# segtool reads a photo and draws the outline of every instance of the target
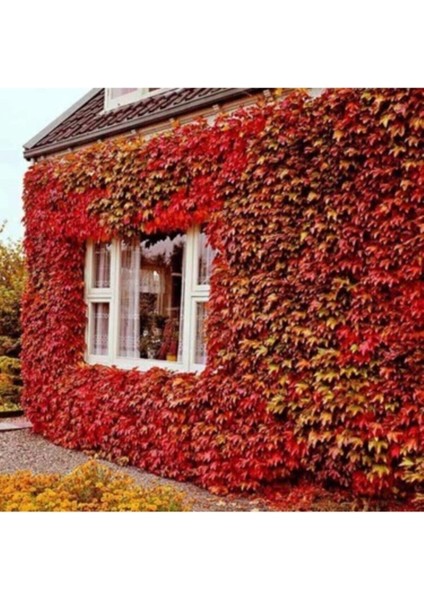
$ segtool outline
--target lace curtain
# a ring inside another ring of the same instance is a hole
[[[109,303],[93,303],[94,319],[94,327],[92,345],[92,354],[101,356],[108,355],[109,324]]]
[[[183,252],[182,258],[181,279],[181,293],[180,312],[179,327],[178,350],[177,357],[179,362],[182,362],[183,358],[183,338],[184,316],[184,309],[186,300],[185,295],[185,284],[186,262],[186,252]]]
[[[94,250],[94,275],[93,288],[110,288],[110,244],[96,244]]]
[[[216,252],[208,243],[206,234],[203,232],[201,232],[199,238],[199,255],[198,278],[197,285],[210,285],[210,278],[212,267],[212,263],[215,256]]]
[[[139,278],[139,248],[135,245],[129,245],[122,243],[121,250],[121,260],[120,281],[121,289],[120,312],[119,337],[119,355],[124,357],[139,358],[140,354],[139,348],[140,328],[139,299],[139,291],[140,287]]]
[[[205,332],[206,302],[197,302],[196,305],[196,326],[195,349],[195,363],[200,364],[206,364],[206,347]]]

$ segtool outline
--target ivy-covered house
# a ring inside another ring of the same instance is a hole
[[[327,90],[317,95],[304,90],[116,88],[93,90],[25,145],[24,156],[33,163],[25,176],[25,244],[29,275],[23,310],[23,343],[24,407],[37,432],[64,446],[92,450],[165,476],[192,481],[216,491],[247,489],[301,474],[351,487],[363,494],[395,494],[419,489],[424,480],[423,438],[424,428],[423,357],[423,177],[422,168],[423,92],[419,90]]]

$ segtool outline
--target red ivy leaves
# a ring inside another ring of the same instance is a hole
[[[423,205],[422,128],[423,94],[421,90],[335,90],[312,101],[303,93],[219,118],[212,127],[200,121],[145,141],[141,137],[101,142],[74,153],[36,164],[28,172],[25,179],[26,249],[30,276],[23,308],[25,407],[37,430],[62,445],[99,451],[114,459],[126,456],[132,464],[177,479],[190,479],[215,491],[249,489],[303,472],[324,482],[333,481],[367,494],[397,493],[421,487],[424,480],[422,455],[424,426],[423,367]],[[207,331],[209,366],[200,376],[173,374],[156,368],[146,373],[83,364],[85,316],[82,281],[86,240],[181,229],[207,221],[210,238],[219,251],[214,270]]]

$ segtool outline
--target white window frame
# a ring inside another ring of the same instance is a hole
[[[110,288],[93,288],[94,274],[94,243],[89,241],[87,245],[85,269],[85,300],[87,307],[86,345],[85,361],[89,364],[101,364],[126,369],[136,368],[143,372],[155,367],[159,367],[182,372],[200,372],[205,368],[205,364],[195,363],[196,325],[196,307],[197,303],[209,301],[210,285],[197,285],[199,258],[198,254],[200,227],[190,228],[186,233],[185,280],[183,293],[184,303],[183,307],[182,360],[176,362],[163,360],[123,357],[119,357],[119,335],[120,283],[119,278],[121,245],[118,239],[111,241],[111,259]],[[93,314],[93,304],[106,301],[109,305],[108,356],[90,354],[91,343],[94,323]]]
[[[199,274],[199,255],[200,227],[197,227],[192,238],[191,250],[192,254],[191,258],[192,264],[191,273],[192,271],[192,279],[190,288],[190,292],[186,296],[189,300],[190,306],[187,310],[190,315],[185,314],[184,317],[190,319],[190,332],[189,336],[190,342],[189,355],[189,359],[192,370],[201,371],[205,366],[195,362],[196,329],[197,303],[205,303],[209,300],[210,290],[210,285],[198,284]]]

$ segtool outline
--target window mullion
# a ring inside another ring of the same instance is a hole
[[[183,308],[184,312],[183,341],[183,361],[184,369],[188,371],[191,369],[192,341],[192,317],[191,313],[192,297],[195,281],[195,243],[196,237],[194,229],[190,229],[187,233],[186,258],[185,271],[185,285],[184,304]]]
[[[120,288],[119,284],[120,266],[120,244],[119,240],[113,240],[112,244],[111,277],[111,288],[110,311],[111,315],[109,331],[110,338],[109,349],[109,356],[111,360],[115,360],[118,355],[119,347],[119,326]]]
[[[195,371],[203,370],[204,365],[196,362],[196,355],[197,333],[197,320],[199,305],[208,302],[208,297],[204,295],[202,296],[193,296],[191,300],[191,322],[192,332],[191,336],[190,359],[190,366],[191,370],[197,370]]]

